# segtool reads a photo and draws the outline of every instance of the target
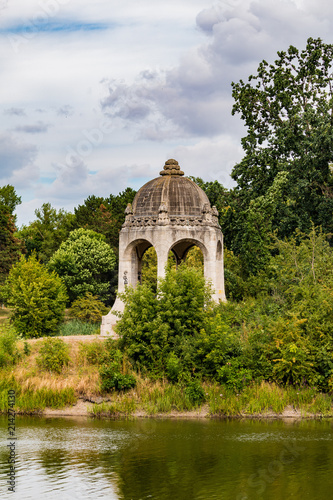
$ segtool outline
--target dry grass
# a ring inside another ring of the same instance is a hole
[[[24,390],[29,390],[48,389],[58,391],[71,388],[74,389],[77,396],[100,395],[98,367],[83,362],[79,354],[81,345],[85,343],[91,343],[92,341],[104,343],[104,339],[98,338],[95,336],[75,336],[71,337],[61,337],[69,346],[70,364],[64,368],[61,374],[52,373],[47,371],[41,371],[37,364],[37,356],[43,339],[29,339],[27,342],[31,350],[30,354],[22,359],[12,370],[15,379]],[[24,341],[18,343],[20,350],[23,350]]]

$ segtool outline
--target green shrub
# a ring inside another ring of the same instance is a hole
[[[53,272],[49,272],[43,265],[39,263],[33,254],[27,261],[24,257],[11,268],[6,284],[6,290],[7,302],[12,308],[12,314],[11,319],[17,332],[26,338],[39,337],[56,333],[59,324],[63,319],[67,297],[65,286],[59,276]]]
[[[234,391],[240,392],[247,385],[251,382],[252,378],[252,374],[251,370],[243,367],[238,359],[234,358],[227,363],[218,370],[218,378],[221,383],[225,385],[230,389]]]
[[[185,389],[185,395],[187,395],[191,403],[196,406],[202,404],[205,400],[205,392],[200,383],[198,380],[193,380],[193,381],[189,383]]]
[[[11,326],[6,323],[0,327],[0,367],[2,367],[14,364],[17,362],[20,356],[19,351],[17,347],[17,335],[15,331]]]
[[[80,297],[74,301],[69,311],[69,315],[74,318],[84,321],[94,323],[101,322],[101,317],[108,313],[109,309],[102,302],[98,300],[98,297],[93,295],[89,292],[87,292],[84,297]]]
[[[119,346],[123,348],[136,367],[147,369],[162,378],[165,374],[165,370],[169,370],[169,375],[176,380],[177,362],[175,358],[169,356],[173,353],[183,366],[183,371],[188,372],[194,369],[195,337],[203,327],[206,314],[206,308],[211,304],[211,290],[205,281],[202,271],[195,268],[191,268],[181,265],[177,270],[172,268],[167,271],[165,278],[160,280],[158,297],[147,285],[138,286],[134,289],[128,286],[126,292],[122,296],[126,306],[123,314],[116,327],[117,332],[120,337]]]
[[[173,382],[177,382],[179,379],[180,375],[182,371],[182,364],[180,359],[172,352],[171,352],[168,357],[166,363],[166,373],[169,380]]]
[[[99,334],[99,327],[94,324],[81,321],[77,319],[75,319],[63,323],[59,326],[58,333],[59,336],[85,335],[94,335]]]
[[[130,389],[136,387],[136,380],[134,376],[130,374],[122,374],[118,369],[118,367],[112,364],[109,366],[103,366],[100,371],[101,383],[101,390],[104,391],[109,392],[113,390],[122,391]]]
[[[50,338],[44,340],[40,349],[39,354],[37,358],[37,363],[42,369],[53,372],[60,374],[64,366],[68,364],[70,360],[69,355],[69,348],[67,344],[62,340],[57,338]]]
[[[79,348],[79,358],[83,361],[87,362],[88,364],[95,365],[99,365],[105,363],[108,357],[108,353],[105,347],[105,342],[97,341],[86,343],[80,343]]]
[[[122,391],[130,389],[136,386],[136,378],[132,374],[123,373],[124,369],[124,364],[123,354],[118,350],[113,351],[113,361],[106,365],[102,366],[99,372],[101,381],[101,390],[108,392],[115,390]]]
[[[24,355],[29,356],[31,352],[31,349],[27,341],[24,341],[24,347],[23,351]]]

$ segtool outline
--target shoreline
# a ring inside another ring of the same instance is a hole
[[[244,413],[232,415],[218,414],[210,414],[206,405],[198,410],[186,411],[173,411],[162,413],[156,413],[152,414],[148,413],[143,410],[138,410],[129,414],[124,414],[120,413],[113,415],[101,413],[97,417],[93,412],[93,408],[95,404],[87,401],[78,400],[77,404],[59,409],[46,408],[40,411],[29,413],[18,412],[17,415],[24,416],[54,417],[59,418],[72,417],[119,420],[126,419],[201,419],[255,419],[300,420],[323,419],[328,419],[333,418],[333,415],[312,414],[298,411],[288,405],[281,414],[272,412],[250,414]]]

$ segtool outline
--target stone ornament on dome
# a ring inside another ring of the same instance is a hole
[[[162,201],[162,202],[159,208],[159,213],[164,213],[168,212],[168,208],[166,202]]]
[[[205,203],[203,206],[202,212],[203,214],[210,213],[211,209],[210,205],[209,203]]]
[[[212,212],[213,216],[218,217],[219,213],[215,205],[212,207]]]
[[[132,215],[133,213],[132,204],[130,203],[128,203],[126,208],[125,210],[125,214],[128,215]]]
[[[165,162],[164,168],[160,173],[160,175],[164,176],[165,175],[172,175],[183,176],[184,174],[184,172],[180,170],[180,167],[177,161],[173,159],[170,159]]]

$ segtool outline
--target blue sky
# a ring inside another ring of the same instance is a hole
[[[206,180],[217,180],[227,187],[232,185],[230,174],[232,166],[243,157],[240,142],[244,129],[239,117],[232,115],[231,81],[246,80],[262,59],[274,61],[277,51],[287,49],[290,44],[304,49],[308,37],[320,37],[327,43],[333,43],[333,6],[329,0],[231,0],[212,2],[208,0],[148,0],[95,0],[0,0],[0,185],[13,184],[23,201],[17,211],[19,226],[34,220],[34,210],[45,202],[70,211],[90,195],[107,196],[111,193],[116,194],[129,186],[137,189],[148,180],[157,176],[166,159],[176,158],[187,175],[200,176]]]

